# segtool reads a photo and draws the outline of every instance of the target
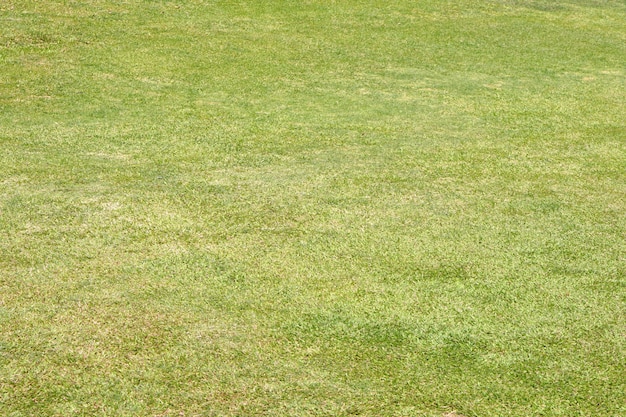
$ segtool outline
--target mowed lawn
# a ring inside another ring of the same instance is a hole
[[[422,416],[431,417],[626,416],[626,2],[615,0],[393,0],[241,0],[119,1],[109,0],[1,0],[0,5],[0,416]]]

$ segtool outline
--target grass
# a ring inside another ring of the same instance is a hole
[[[0,414],[8,416],[588,416],[626,416],[626,5],[621,1],[340,1],[46,1],[4,0],[0,6]]]

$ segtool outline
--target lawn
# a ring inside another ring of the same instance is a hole
[[[619,0],[400,0],[396,1],[194,0],[1,0],[0,5],[0,416],[420,416],[431,417],[626,416],[626,2]]]

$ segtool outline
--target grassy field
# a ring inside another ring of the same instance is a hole
[[[425,416],[429,417],[626,416],[626,2],[617,0],[227,1],[1,0],[0,5],[0,416]]]

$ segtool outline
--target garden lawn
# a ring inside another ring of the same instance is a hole
[[[0,416],[414,416],[441,417],[626,416],[626,3],[617,0],[225,1],[3,0],[0,4]]]

